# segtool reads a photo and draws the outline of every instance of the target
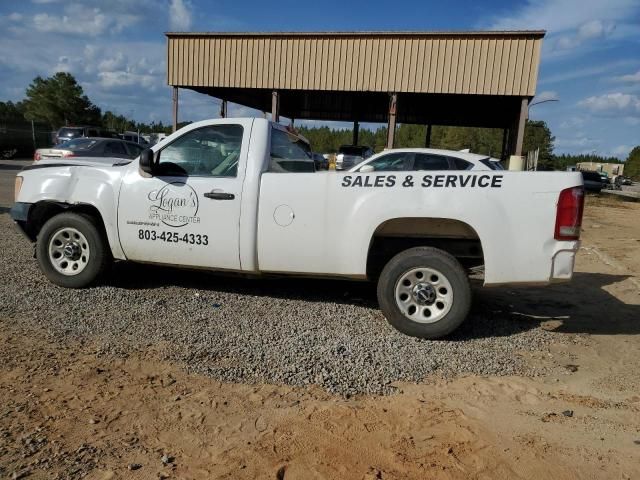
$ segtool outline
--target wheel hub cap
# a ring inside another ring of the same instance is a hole
[[[77,260],[80,258],[81,246],[75,242],[69,242],[64,245],[63,251],[64,257],[70,260]]]
[[[430,305],[434,303],[436,298],[436,292],[432,285],[424,283],[418,283],[412,290],[413,297],[418,305]]]
[[[63,227],[56,231],[51,237],[49,241],[48,251],[50,264],[61,274],[71,276],[79,274],[87,267],[91,254],[89,243],[83,233],[75,228],[69,227]]]
[[[434,323],[445,317],[451,309],[454,299],[454,293],[452,285],[448,278],[439,270],[429,267],[415,267],[406,271],[398,278],[395,288],[395,296],[397,307],[404,316],[410,320],[419,323]]]

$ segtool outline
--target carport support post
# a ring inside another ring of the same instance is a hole
[[[358,121],[354,121],[353,132],[353,145],[358,145],[359,129],[359,123]]]
[[[273,91],[272,92],[272,121],[277,122],[279,122],[279,92],[275,90]]]
[[[226,118],[227,116],[227,102],[226,100],[222,100],[221,106],[220,109],[220,117],[222,118]]]
[[[172,131],[174,132],[177,130],[178,120],[178,87],[173,87],[172,96],[173,118],[173,127]]]
[[[431,141],[432,125],[428,123],[426,131],[425,144],[425,148],[429,148],[431,145]]]
[[[388,125],[387,148],[393,148],[394,144],[395,130],[396,126],[397,106],[397,94],[393,92],[390,96],[389,109],[388,121]]]
[[[528,110],[528,100],[525,96],[521,99],[521,103],[515,139],[515,144],[514,155],[521,156],[522,153],[524,134]]]

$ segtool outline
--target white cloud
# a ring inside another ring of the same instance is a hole
[[[540,29],[548,31],[543,47],[543,58],[547,60],[564,57],[579,47],[581,53],[598,48],[603,48],[602,39],[626,39],[637,35],[637,25],[632,24],[637,15],[639,7],[637,0],[526,0],[523,6],[509,9],[504,16],[494,16],[493,21],[482,23],[479,27],[499,30]]]
[[[546,76],[540,79],[538,85],[563,82],[568,80],[581,79],[589,77],[594,77],[604,73],[610,72],[615,69],[626,67],[634,66],[640,63],[640,59],[634,58],[629,58],[600,64],[590,67],[578,69],[573,69],[559,73],[554,75]]]
[[[629,153],[632,149],[633,147],[626,145],[620,145],[613,148],[611,152],[613,156],[620,158],[627,158]]]
[[[599,38],[611,34],[615,28],[615,24],[612,22],[604,22],[600,20],[592,20],[581,25],[578,29],[578,37],[584,40]]]
[[[98,73],[99,85],[106,89],[111,89],[121,87],[139,87],[151,90],[153,90],[157,81],[157,77],[149,74],[144,74],[127,71],[114,71],[112,72],[102,72]],[[139,92],[140,95],[144,96],[146,92]]]
[[[56,65],[52,68],[52,73],[61,72],[71,72],[72,70],[72,65],[68,56],[60,56]]]
[[[620,20],[625,21],[638,7],[637,0],[610,0],[606,1],[598,0],[527,0],[524,7],[512,10],[516,13],[498,18],[491,23],[490,28],[498,30],[531,29],[544,29],[550,32],[559,33],[582,29],[584,34],[588,35],[598,29],[593,22],[598,21],[605,23]]]
[[[579,102],[578,105],[587,109],[594,114],[605,116],[627,116],[631,117],[640,116],[640,97],[630,94],[616,92],[602,95],[589,97]]]
[[[169,11],[169,20],[171,31],[185,31],[190,30],[192,18],[190,7],[191,9],[191,4],[186,0],[171,0]]]
[[[102,60],[98,65],[98,70],[102,72],[107,71],[111,72],[116,70],[120,70],[125,67],[127,62],[123,53],[118,51],[115,56]]]
[[[37,14],[33,17],[34,28],[40,32],[97,36],[103,34],[109,25],[106,16],[97,9],[93,13],[92,18],[84,18],[70,17],[66,15],[58,16],[45,13]]]
[[[636,83],[640,82],[640,70],[637,71],[637,72],[633,74],[629,74],[616,77],[615,80],[623,82],[632,83]]]
[[[556,40],[555,45],[556,49],[564,50],[571,49],[576,47],[587,41],[595,39],[600,39],[609,36],[615,29],[615,23],[611,21],[604,22],[600,20],[591,20],[579,26],[576,32],[569,35],[562,36]]]
[[[586,121],[585,117],[579,116],[573,116],[568,118],[560,123],[559,127],[563,129],[569,129],[573,130],[576,128],[582,127],[585,125]]]
[[[584,133],[580,132],[578,134],[572,137],[567,137],[561,136],[557,137],[554,143],[556,147],[563,149],[575,149],[579,148],[583,149],[589,147],[593,147],[600,143],[596,140],[587,136]]]
[[[139,12],[133,13],[127,5],[119,5],[117,2],[109,6],[109,10],[103,10],[99,5],[92,8],[87,5],[68,4],[64,8],[64,14],[39,13],[34,15],[32,19],[33,26],[38,32],[97,37],[109,33],[120,33],[126,28],[131,27],[143,19],[144,15]],[[145,9],[149,6],[145,5]]]

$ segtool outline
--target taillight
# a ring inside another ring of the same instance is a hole
[[[63,158],[68,158],[73,157],[76,155],[72,152],[66,152],[62,154]]]
[[[557,208],[555,231],[554,238],[563,241],[579,239],[584,206],[584,191],[582,187],[572,187],[561,191],[559,197]]]
[[[41,160],[41,155],[37,150],[35,153],[34,151],[34,155],[33,159],[34,161],[38,161]]]

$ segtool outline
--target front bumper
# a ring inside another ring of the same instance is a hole
[[[26,228],[30,210],[33,204],[29,203],[21,202],[16,202],[10,210],[10,215],[13,220],[21,233],[31,242],[34,240],[28,235]]]

